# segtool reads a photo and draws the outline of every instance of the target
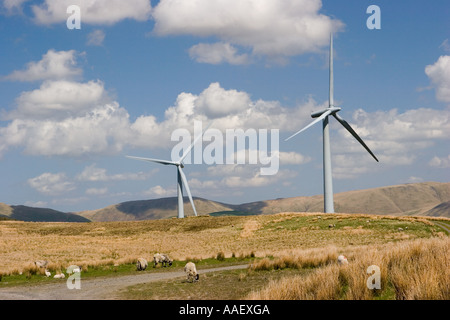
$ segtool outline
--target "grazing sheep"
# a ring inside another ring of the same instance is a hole
[[[72,265],[67,268],[67,273],[71,274],[74,273],[81,273],[81,270],[82,268],[76,265]]]
[[[148,265],[147,259],[146,261],[144,258],[139,258],[137,261],[136,266],[138,271],[142,271],[146,269]]]
[[[61,274],[55,274],[54,278],[57,279],[61,279],[65,278],[65,277],[64,273],[59,273]]]
[[[398,231],[403,231],[403,228],[400,227],[399,229],[398,227]]]
[[[34,262],[37,267],[40,268],[46,268],[48,264],[48,261],[46,260],[38,260]]]
[[[197,272],[195,264],[191,262],[188,262],[184,268],[185,274],[186,272],[187,280],[188,282],[192,282],[200,280],[199,279],[199,275]]]
[[[337,261],[338,259],[338,264],[341,265],[348,265],[348,261],[346,257],[343,255],[339,255]]]
[[[330,229],[335,227],[335,224],[329,224],[329,227]]]
[[[78,267],[78,266],[71,271],[74,273],[80,273],[81,271],[81,267]]]
[[[157,265],[157,264],[161,264],[164,267],[168,266],[167,265],[171,266],[173,262],[173,260],[169,258],[169,256],[165,254],[161,254],[157,253],[154,256],[154,267],[158,266]]]

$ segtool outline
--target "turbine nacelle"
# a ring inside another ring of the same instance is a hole
[[[314,118],[318,118],[324,114],[326,112],[331,111],[330,115],[331,114],[334,114],[340,111],[341,109],[340,107],[336,107],[332,106],[334,107],[330,107],[321,111],[318,111],[311,114],[311,117]]]

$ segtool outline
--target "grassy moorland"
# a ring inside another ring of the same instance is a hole
[[[127,274],[135,272],[134,263],[139,256],[150,260],[155,252],[166,252],[177,261],[176,267],[181,268],[186,260],[194,260],[200,265],[209,259],[208,265],[216,263],[247,263],[252,266],[245,271],[228,271],[223,273],[203,275],[200,282],[193,285],[179,280],[131,288],[123,293],[123,298],[140,299],[169,299],[179,296],[186,297],[186,291],[192,299],[296,299],[321,298],[325,299],[418,298],[429,297],[437,299],[448,298],[449,274],[449,240],[442,228],[433,224],[433,218],[379,216],[351,214],[316,214],[285,213],[276,215],[199,217],[132,222],[51,223],[37,223],[10,221],[0,221],[0,274],[3,278],[0,287],[10,277],[44,277],[33,265],[33,261],[40,259],[49,260],[49,271],[63,271],[71,264],[81,265],[90,275]],[[367,293],[362,284],[367,278],[366,270],[369,265],[378,265],[382,270],[382,282],[384,291]],[[338,254],[346,254],[350,263],[345,269],[335,265]],[[427,286],[430,292],[424,293],[419,289],[411,290],[407,283],[414,283],[421,288]],[[448,223],[449,219],[439,218],[440,223]],[[245,260],[251,256],[255,256],[255,261]],[[403,278],[399,275],[411,275],[413,278]],[[289,288],[280,293],[279,287]],[[441,257],[436,262],[432,256]]]

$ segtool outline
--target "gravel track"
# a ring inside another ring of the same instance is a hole
[[[185,277],[184,271],[167,271],[169,272],[147,273],[114,277],[105,277],[94,279],[83,280],[81,275],[81,289],[68,289],[66,283],[68,279],[55,279],[58,283],[27,286],[23,286],[0,289],[0,300],[112,300],[117,299],[117,292],[129,286],[164,280],[168,280],[181,277]],[[203,269],[198,270],[200,274],[230,270],[247,269],[247,265],[236,265],[226,267]]]

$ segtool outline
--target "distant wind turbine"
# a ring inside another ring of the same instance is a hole
[[[323,125],[323,165],[324,187],[324,213],[334,213],[333,189],[332,184],[331,154],[330,151],[330,141],[328,121],[328,117],[331,115],[352,134],[355,139],[368,151],[377,162],[380,162],[364,142],[351,127],[348,123],[336,113],[342,109],[334,106],[334,90],[333,67],[333,36],[331,33],[330,40],[330,53],[329,62],[330,66],[329,77],[329,106],[327,109],[317,112],[311,113],[311,118],[318,118],[304,128],[285,140],[287,141],[319,122],[322,121]]]
[[[207,129],[212,125],[210,124],[201,134],[197,136],[191,145],[186,149],[181,157],[178,161],[172,161],[155,159],[130,156],[125,156],[128,158],[144,161],[159,163],[165,165],[173,165],[177,167],[177,185],[178,207],[178,218],[184,218],[183,188],[183,184],[184,185],[194,212],[195,216],[197,216],[197,212],[194,203],[189,187],[186,177],[182,170],[184,167],[183,161],[198,141],[203,135]]]

